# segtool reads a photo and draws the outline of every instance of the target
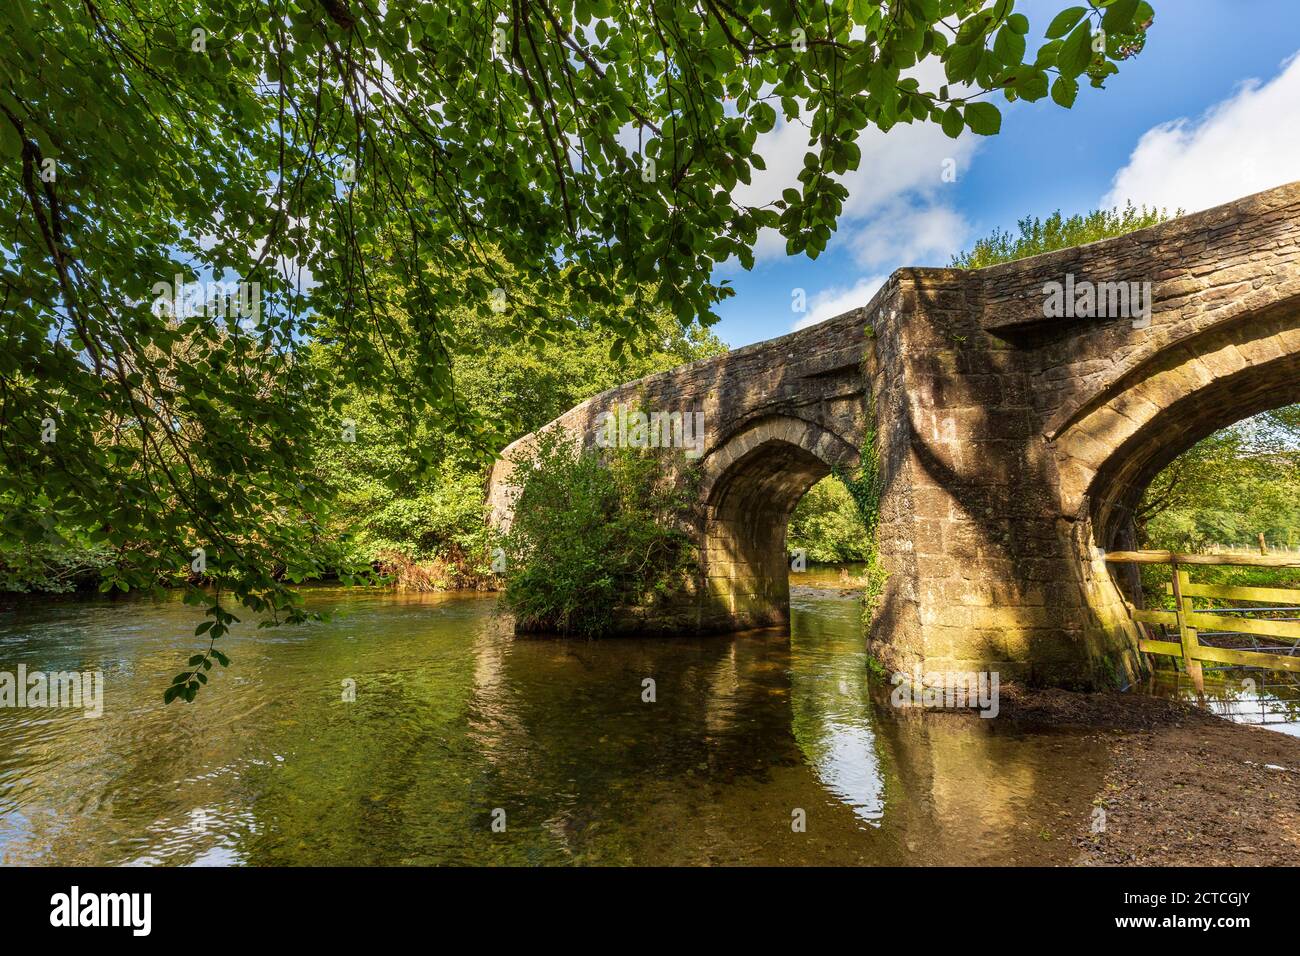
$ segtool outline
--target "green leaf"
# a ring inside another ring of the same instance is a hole
[[[973,79],[984,51],[984,47],[980,44],[955,44],[948,49],[945,55],[945,73],[949,82],[965,82]]]
[[[1078,76],[1086,69],[1092,58],[1090,23],[1085,21],[1078,26],[1063,43],[1057,61],[1058,68],[1062,76],[1073,78]]]
[[[1003,63],[1008,66],[1018,66],[1023,60],[1026,48],[1026,40],[1024,35],[1011,29],[1008,23],[999,29],[994,42],[994,52]]]
[[[943,114],[942,119],[942,128],[945,134],[954,139],[959,137],[964,127],[963,117],[961,111],[954,105],[948,108]]]
[[[0,155],[16,158],[21,156],[22,150],[22,142],[17,132],[6,118],[0,125]]]
[[[1140,0],[1115,0],[1104,12],[1102,26],[1107,33],[1126,33],[1133,29],[1134,16],[1138,10]]]
[[[1028,72],[1017,81],[1016,90],[1022,98],[1030,102],[1034,102],[1047,96],[1049,91],[1047,74],[1043,70],[1034,68],[1028,68]]]
[[[1062,75],[1057,77],[1051,88],[1052,99],[1059,105],[1067,109],[1073,107],[1079,88],[1077,80]]]
[[[974,102],[966,105],[964,113],[965,122],[972,132],[981,135],[995,135],[1000,131],[1001,121],[1001,115],[999,109],[993,104],[986,102]]]
[[[1057,39],[1063,37],[1071,31],[1088,12],[1084,6],[1074,6],[1061,11],[1051,22],[1045,34],[1047,39]]]

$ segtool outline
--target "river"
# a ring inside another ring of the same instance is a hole
[[[332,613],[326,622],[264,630],[243,623],[219,644],[233,660],[191,704],[162,705],[162,691],[200,642],[192,635],[196,611],[179,600],[30,600],[0,611],[0,670],[102,670],[105,676],[104,712],[97,720],[67,709],[0,709],[0,862],[7,864],[344,865],[411,864],[1035,864],[1071,862],[1076,828],[1086,822],[1105,767],[1102,746],[1091,737],[1034,730],[968,714],[931,715],[889,707],[889,689],[868,675],[857,596],[838,591],[835,574],[804,574],[792,594],[792,627],[698,638],[579,641],[515,636],[492,596],[308,589],[307,606]]]

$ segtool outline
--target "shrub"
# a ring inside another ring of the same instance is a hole
[[[547,630],[595,637],[610,632],[619,608],[641,606],[678,591],[688,581],[697,563],[694,548],[680,524],[690,499],[690,489],[666,477],[655,449],[617,449],[603,458],[590,451],[582,451],[557,434],[542,436],[532,460],[521,462],[515,475],[522,476],[510,529],[501,541],[506,563],[504,600],[521,630]]]
[[[64,593],[82,589],[93,589],[98,583],[100,571],[112,565],[115,555],[111,548],[86,546],[65,543],[61,545],[37,543],[10,550],[0,558],[0,592],[31,592]]]

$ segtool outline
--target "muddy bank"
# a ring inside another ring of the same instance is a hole
[[[1014,719],[1085,729],[1103,739],[1110,759],[1103,786],[1093,803],[1105,811],[1103,830],[1093,833],[1093,819],[1079,821],[1075,840],[1079,865],[1231,865],[1254,866],[1300,865],[1300,739],[1261,728],[1231,723],[1184,702],[1120,693],[1079,694],[1056,690],[1031,691],[1009,686],[1002,694],[1002,715]]]

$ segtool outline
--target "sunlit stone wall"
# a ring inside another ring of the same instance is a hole
[[[1104,550],[1131,546],[1131,512],[1148,481],[1171,459],[1216,429],[1264,409],[1300,401],[1300,184],[1293,184],[1123,237],[981,270],[908,269],[897,272],[867,306],[801,331],[612,389],[549,424],[585,447],[594,447],[601,415],[624,405],[661,412],[704,413],[705,439],[695,455],[661,451],[670,472],[698,483],[698,505],[688,524],[700,547],[700,575],[687,594],[654,608],[627,609],[628,628],[668,631],[719,630],[785,622],[788,616],[785,521],[808,487],[835,467],[852,470],[867,453],[883,480],[878,546],[889,577],[868,627],[871,647],[889,669],[1000,670],[1004,679],[1087,686],[1132,680],[1142,667],[1117,579],[1102,559]],[[496,523],[509,523],[513,471],[536,439],[529,435],[504,451],[489,480],[488,497]],[[1062,315],[1049,298],[1062,290],[1110,289]]]

